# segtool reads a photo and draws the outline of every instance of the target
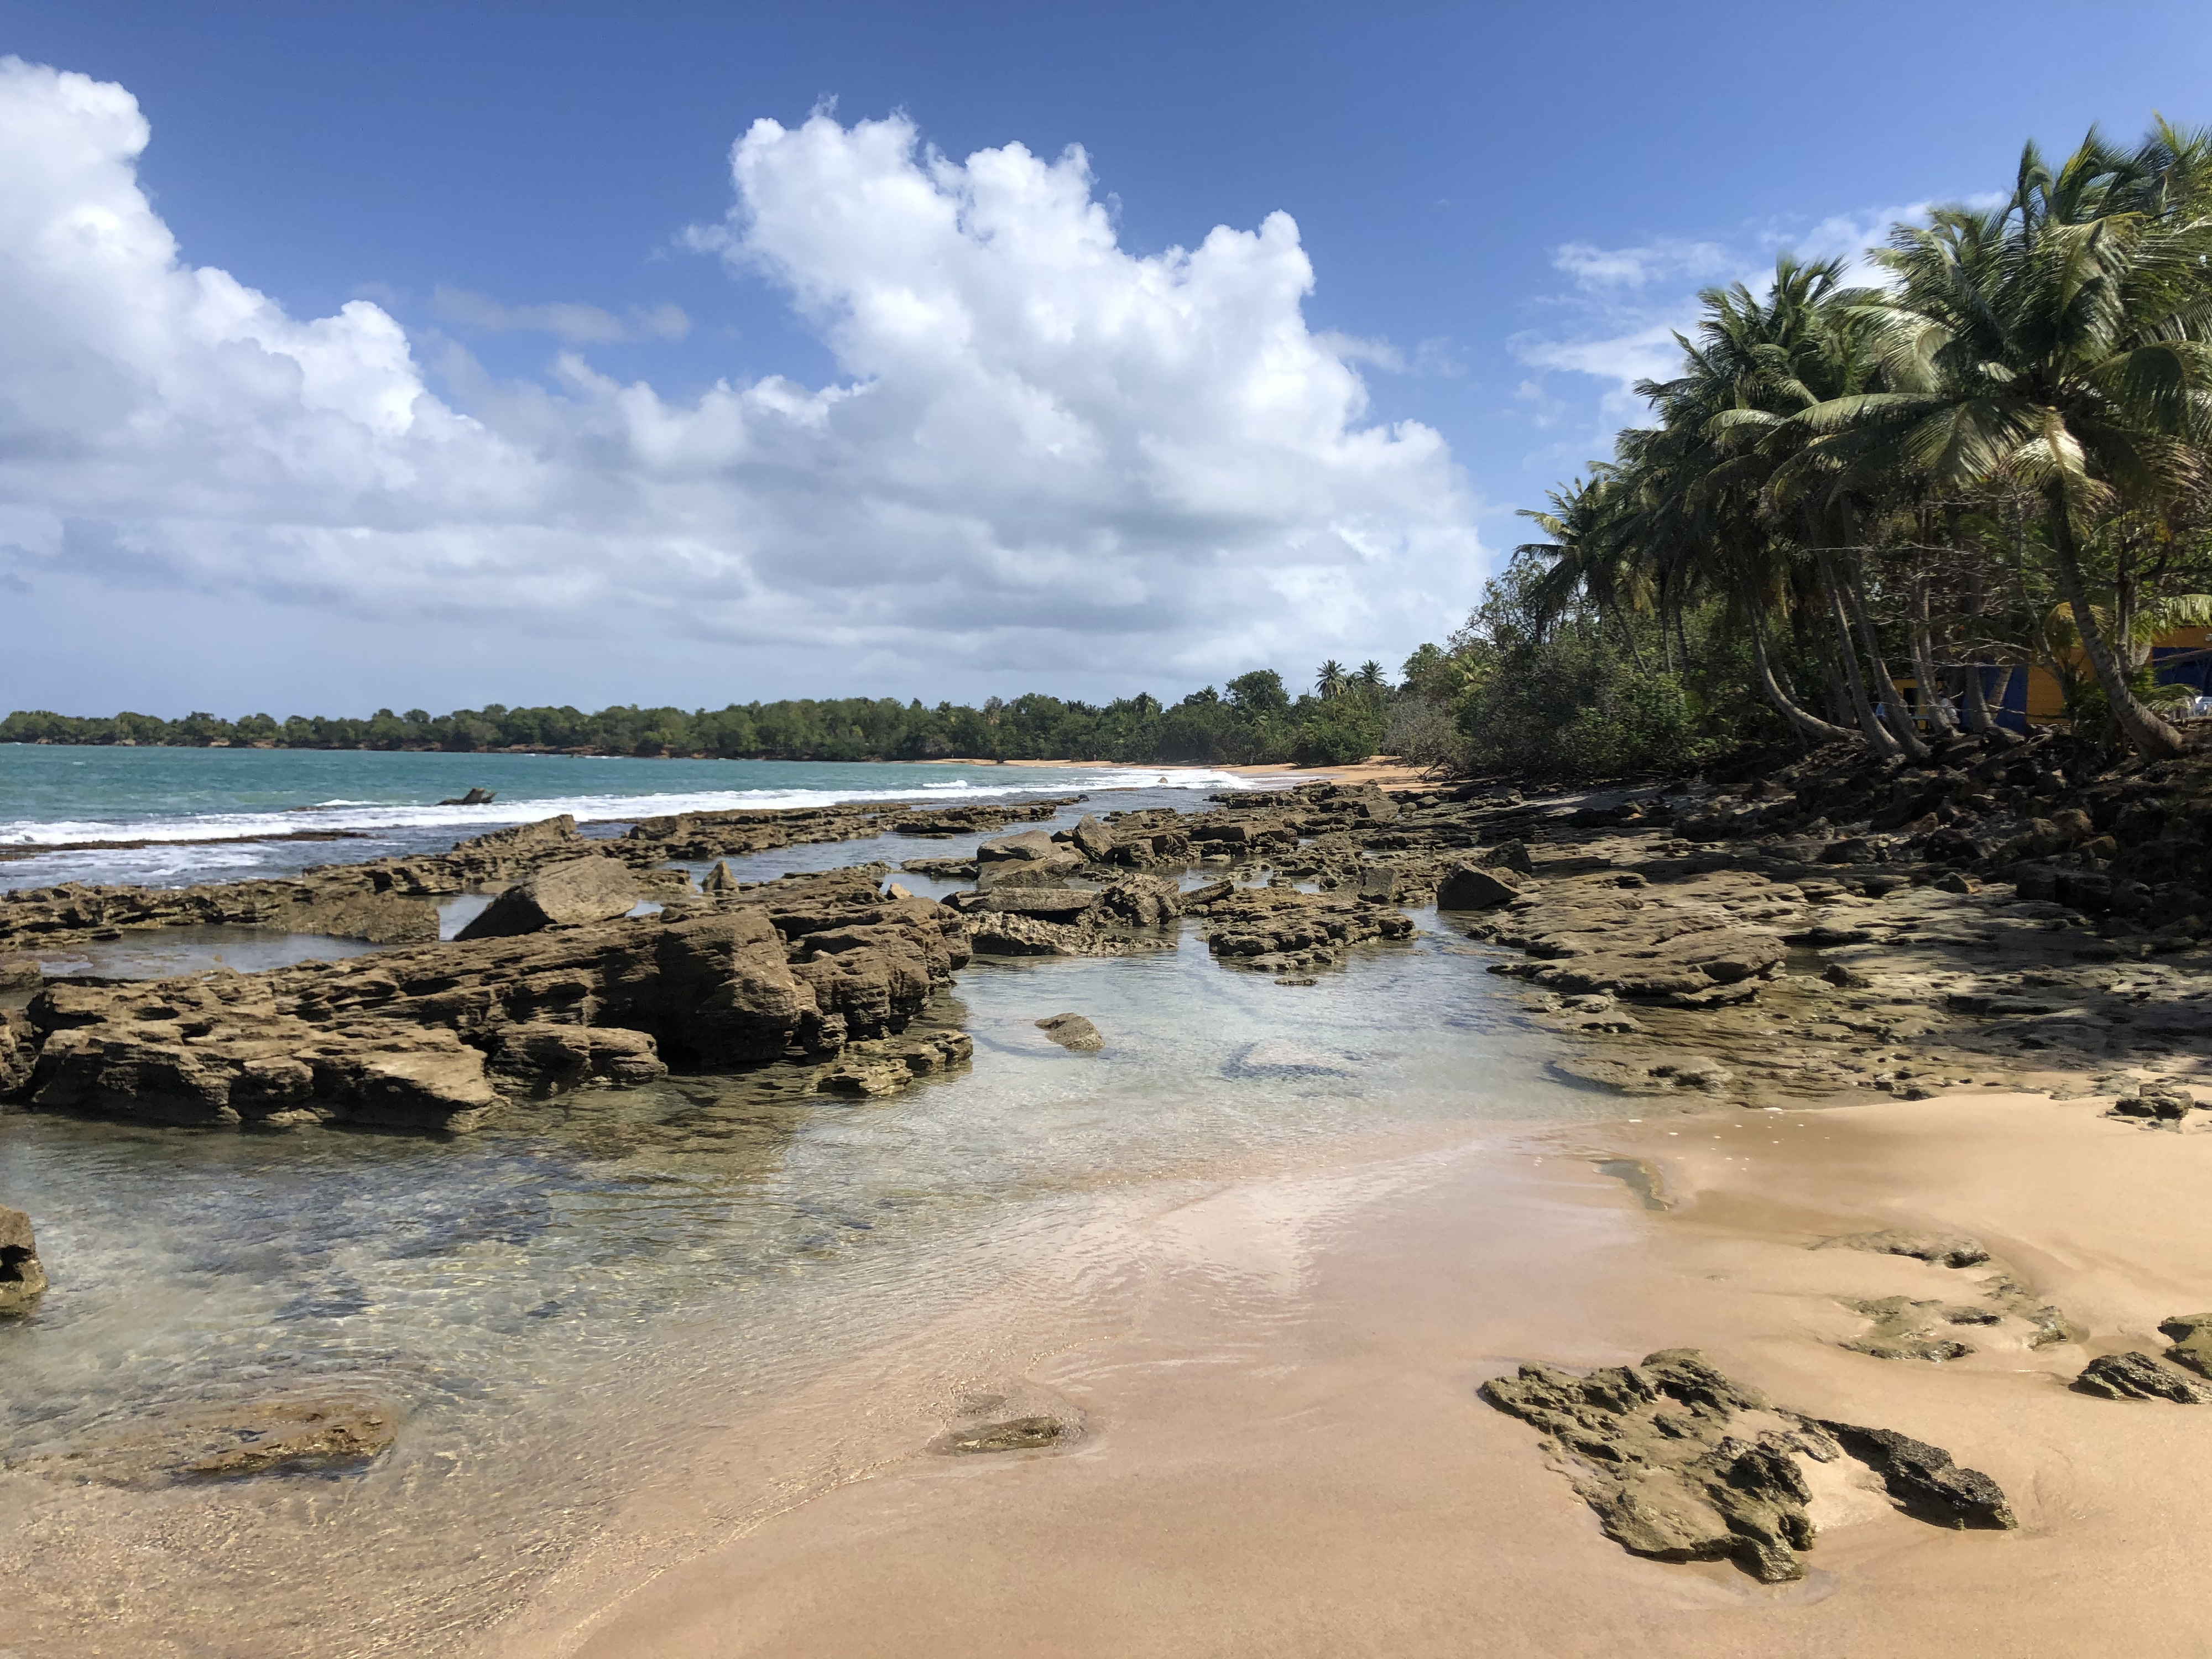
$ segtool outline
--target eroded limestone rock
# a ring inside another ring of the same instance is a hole
[[[1826,1462],[1847,1453],[1880,1474],[1893,1497],[1911,1513],[1956,1526],[2011,1527],[2016,1523],[2001,1491],[1985,1474],[1956,1467],[1946,1451],[1893,1431],[1822,1421],[1778,1410],[1759,1391],[1734,1382],[1693,1349],[1654,1352],[1637,1365],[1603,1368],[1581,1377],[1541,1364],[1523,1364],[1516,1377],[1491,1379],[1480,1390],[1486,1401],[1546,1433],[1607,1535],[1634,1553],[1668,1561],[1733,1559],[1764,1583],[1787,1582],[1804,1576],[1801,1554],[1816,1537],[1801,1458]]]
[[[0,1205],[0,1316],[17,1315],[28,1311],[48,1285],[38,1254],[31,1220],[26,1212]]]

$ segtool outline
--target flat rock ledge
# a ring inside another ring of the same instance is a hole
[[[1491,1379],[1479,1391],[1491,1405],[1538,1428],[1607,1535],[1632,1553],[1664,1561],[1732,1560],[1765,1583],[1798,1580],[1818,1530],[1808,1510],[1813,1496],[1799,1460],[1826,1463],[1850,1455],[1879,1475],[1893,1500],[1906,1512],[1949,1526],[2008,1528],[2018,1524],[2001,1489],[1984,1474],[1957,1467],[1947,1451],[1891,1431],[1815,1419],[1778,1408],[1759,1391],[1731,1381],[1694,1349],[1653,1352],[1636,1365],[1604,1368],[1580,1376],[1541,1364],[1523,1364],[1516,1376]]]
[[[833,1060],[850,1041],[896,1037],[970,957],[966,924],[928,898],[882,896],[867,872],[830,872],[690,900],[651,915],[246,974],[227,972],[123,984],[52,981],[0,1031],[0,1096],[31,1108],[206,1127],[349,1122],[451,1133],[474,1129],[498,1112],[581,1087],[633,1087],[665,1075],[670,1062],[705,1072],[740,1069],[786,1059]]]

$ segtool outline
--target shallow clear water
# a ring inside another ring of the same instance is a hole
[[[768,1078],[690,1078],[520,1110],[493,1130],[453,1142],[326,1130],[267,1136],[137,1128],[15,1114],[0,1116],[0,1200],[32,1213],[53,1286],[32,1317],[0,1323],[0,1547],[16,1569],[3,1650],[23,1655],[344,1656],[447,1651],[593,1535],[648,1473],[683,1461],[707,1428],[970,1304],[1050,1252],[1107,1194],[1192,1182],[1252,1158],[1310,1157],[1394,1126],[1609,1115],[1611,1103],[1549,1073],[1550,1042],[1522,1023],[1516,998],[1429,913],[1415,940],[1367,947],[1310,988],[1218,966],[1190,927],[1175,950],[1125,958],[975,963],[930,1014],[974,1035],[974,1066],[886,1101],[854,1103],[769,1087]],[[40,1459],[173,1403],[245,1401],[306,1382],[392,1403],[404,1424],[398,1445],[363,1473],[143,1491],[58,1481]],[[973,843],[892,838],[793,848],[732,863],[744,879],[869,860],[963,855]],[[94,972],[171,971],[180,953],[255,944],[154,935],[113,942]],[[1103,1054],[1062,1052],[1034,1024],[1067,1010],[1086,1014],[1107,1036]],[[261,936],[260,949],[329,955],[351,947]],[[1093,803],[1137,805],[1177,796],[1136,794]]]

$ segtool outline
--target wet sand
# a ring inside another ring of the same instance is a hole
[[[2146,1131],[2098,1116],[2100,1102],[1972,1094],[1820,1111],[1729,1112],[1603,1126],[1443,1133],[1327,1170],[1283,1170],[1104,1206],[1064,1254],[989,1303],[785,1410],[849,1417],[842,1468],[776,1472],[779,1420],[734,1415],[526,1611],[479,1647],[483,1655],[702,1659],[707,1656],[1125,1655],[2196,1655],[2212,1650],[2197,1608],[2212,1577],[2198,1549],[2212,1507],[2202,1473],[2212,1411],[2093,1400],[2065,1387],[2092,1352],[2161,1346],[2156,1321],[2212,1305],[2212,1135]],[[1766,1589],[1726,1564],[1668,1565],[1632,1558],[1607,1539],[1526,1426],[1480,1402],[1477,1385],[1527,1358],[1587,1368],[1688,1345],[1799,1411],[1904,1430],[1996,1478],[2021,1516],[2018,1533],[1949,1532],[1899,1514],[1855,1463],[1815,1469],[1820,1533],[1804,1583]],[[1974,1331],[1978,1352],[1943,1365],[1874,1358],[1835,1346],[1866,1327],[1838,1297],[1965,1298],[2002,1265],[2091,1333],[2085,1343],[2029,1350],[2021,1337]],[[959,1458],[927,1451],[968,1395],[973,1418],[1054,1412],[1080,1430],[1060,1448]],[[1973,1232],[1999,1261],[1964,1271],[1813,1243],[1881,1227]],[[1599,1160],[1642,1160],[1672,1208],[1654,1211]]]

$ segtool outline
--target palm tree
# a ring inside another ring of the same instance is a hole
[[[2094,133],[2054,173],[2031,143],[2023,153],[2013,199],[1992,213],[1943,209],[1924,227],[1899,227],[1876,257],[1898,279],[1894,292],[1867,297],[1856,309],[1873,331],[1888,388],[1828,398],[1803,418],[1814,433],[1876,436],[1887,463],[1922,472],[1936,489],[1961,492],[1990,482],[2008,482],[2035,495],[2058,587],[2072,612],[2081,650],[2126,739],[2146,757],[2179,754],[2184,739],[2136,696],[2091,600],[2083,564],[2083,534],[2116,505],[2174,500],[2203,481],[2212,416],[2212,293],[2204,276],[2212,243],[2203,186],[2212,139],[2164,128],[2133,155],[2113,151]]]
[[[1339,662],[1332,659],[1324,662],[1318,670],[1316,688],[1320,696],[1325,700],[1335,697],[1346,690],[1349,683],[1346,672]]]
[[[1353,678],[1353,681],[1362,691],[1370,696],[1378,697],[1388,690],[1386,673],[1379,660],[1370,659],[1363,664]]]

